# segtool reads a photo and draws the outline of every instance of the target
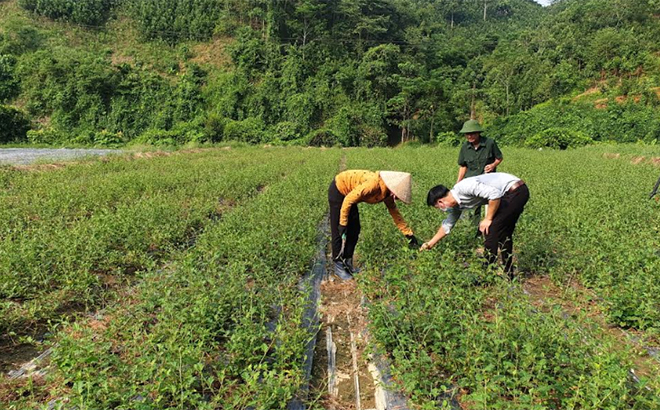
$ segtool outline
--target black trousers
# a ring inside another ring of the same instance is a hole
[[[339,234],[339,224],[341,208],[345,197],[337,189],[334,179],[328,188],[328,197],[330,213],[330,220],[332,239],[332,255],[333,259],[337,257],[340,251],[342,240]],[[358,239],[361,227],[357,203],[355,204],[350,209],[346,234],[347,237],[343,257],[352,259]]]
[[[512,276],[513,270],[513,263],[512,259],[513,247],[513,233],[517,222],[524,209],[525,204],[528,202],[530,195],[527,185],[522,185],[512,192],[506,193],[502,198],[498,209],[494,217],[488,233],[485,237],[485,253],[488,263],[493,264],[497,261],[498,247],[501,253],[502,261],[508,274]]]

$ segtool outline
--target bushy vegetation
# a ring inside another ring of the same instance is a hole
[[[122,158],[72,165],[48,173],[0,168],[2,252],[0,258],[3,334],[18,333],[48,319],[57,321],[77,310],[95,310],[112,299],[101,312],[56,327],[49,377],[0,386],[13,394],[0,396],[7,408],[36,408],[50,401],[97,408],[285,408],[304,383],[302,365],[309,336],[301,321],[307,300],[297,285],[316,253],[319,224],[326,215],[327,185],[344,161],[349,168],[402,169],[413,173],[413,204],[401,206],[401,212],[421,239],[430,238],[444,216],[424,203],[427,188],[440,183],[456,180],[456,148],[411,148],[337,151],[289,147],[220,149],[145,159]],[[631,161],[635,146],[622,146],[618,156],[599,146],[560,151],[507,148],[501,170],[524,177],[531,189],[531,199],[517,227],[515,249],[521,280],[512,283],[483,268],[471,225],[460,220],[452,234],[431,252],[410,251],[383,206],[361,206],[362,234],[357,250],[362,271],[356,278],[368,301],[373,344],[390,357],[399,384],[420,408],[439,408],[445,391],[460,391],[459,400],[467,406],[514,409],[615,408],[651,409],[659,407],[660,375],[650,368],[635,383],[628,370],[637,366],[625,340],[604,338],[591,318],[594,313],[614,326],[630,329],[650,340],[658,337],[660,268],[657,253],[658,202],[645,200],[658,171],[649,161]],[[550,277],[565,293],[579,286],[591,291],[584,314],[567,314],[564,304],[549,299],[544,306],[524,292],[521,284],[538,276]]]
[[[581,131],[573,131],[569,129],[555,128],[548,128],[536,134],[525,141],[525,145],[532,148],[541,148],[545,147],[563,150],[569,148],[573,148],[586,145],[594,141]]]
[[[12,107],[0,105],[0,143],[15,142],[24,141],[30,126],[29,122],[24,114],[20,111]]]
[[[19,4],[25,9],[34,13],[48,17],[52,19],[69,21],[73,23],[88,25],[92,26],[104,23],[107,19],[114,4],[121,0],[19,0]]]
[[[19,83],[15,75],[16,58],[10,55],[0,55],[0,103],[4,102],[16,96],[19,91]]]
[[[319,143],[348,146],[375,146],[409,141],[434,142],[439,134],[456,131],[472,113],[505,142],[519,145],[548,128],[565,128],[569,133],[582,132],[595,141],[658,141],[657,122],[643,122],[656,116],[660,61],[657,55],[660,31],[655,0],[561,0],[546,9],[529,0],[490,0],[479,2],[419,0],[336,1],[302,0],[282,2],[221,0],[120,2],[116,1],[19,0],[23,8],[48,17],[77,23],[91,36],[94,52],[84,45],[52,44],[58,26],[45,31],[35,29],[37,23],[8,25],[0,40],[0,100],[25,104],[38,127],[53,127],[68,141],[98,144],[97,132],[121,133],[123,141],[131,141],[148,132],[140,141],[216,141],[223,138],[260,143]],[[119,29],[136,29],[141,35],[131,41],[177,51],[177,61],[145,61],[141,58],[112,60],[121,51],[110,39],[123,33]],[[596,110],[594,102],[569,99],[591,87],[607,88],[608,108]],[[208,58],[200,65],[197,46],[212,48],[224,40],[223,63]],[[551,118],[559,111],[567,111],[570,118],[585,117],[594,124],[591,129],[562,118]],[[531,116],[532,124],[520,127],[520,120]],[[628,98],[625,104],[613,102],[617,97]],[[109,14],[118,17],[104,26]],[[92,39],[105,39],[101,48]]]
[[[49,116],[51,125],[63,136],[62,143],[68,140],[85,143],[95,143],[98,138],[88,138],[82,134],[95,135],[100,132],[121,133],[126,140],[131,140],[150,129],[169,131],[181,123],[191,124],[203,108],[200,90],[204,77],[204,72],[195,66],[188,67],[175,85],[170,84],[167,80],[153,73],[127,65],[114,67],[107,60],[94,57],[88,53],[72,54],[66,50],[59,49],[52,53],[39,51],[22,60],[18,72],[22,79],[23,94],[28,101],[27,110],[35,116]],[[174,142],[186,142],[185,135]]]
[[[580,146],[592,141],[615,142],[636,142],[641,141],[649,143],[657,142],[660,135],[660,120],[657,115],[658,106],[654,103],[644,104],[629,100],[622,102],[610,101],[603,106],[597,108],[593,102],[581,102],[555,101],[539,105],[528,111],[496,121],[488,131],[489,135],[500,141],[511,144],[526,145],[534,147],[549,146],[561,148]]]
[[[2,203],[0,271],[0,329],[4,333],[21,333],[48,319],[53,320],[69,306],[82,306],[82,310],[95,308],[104,300],[106,291],[115,283],[122,283],[135,277],[136,273],[154,268],[175,251],[189,247],[197,235],[235,204],[256,195],[260,189],[281,177],[287,166],[283,158],[293,161],[302,154],[290,152],[274,152],[256,157],[249,151],[221,151],[213,153],[188,155],[149,160],[122,158],[87,165],[69,166],[58,172],[41,173],[2,170],[3,193],[0,197]]]
[[[187,40],[208,40],[213,34],[217,23],[225,8],[224,2],[229,4],[228,0],[143,0],[136,2],[126,2],[130,15],[135,18],[144,37],[150,40],[160,39],[172,44]]]
[[[639,353],[628,352],[621,340],[604,338],[589,316],[595,310],[578,311],[601,297],[601,308],[612,325],[647,330],[649,336],[657,335],[659,297],[657,245],[651,243],[657,234],[658,203],[643,200],[658,171],[647,162],[634,165],[629,154],[603,156],[605,149],[584,148],[562,152],[507,149],[500,169],[526,179],[532,196],[517,226],[515,248],[518,258],[520,282],[512,283],[482,266],[471,224],[460,222],[449,237],[429,253],[410,252],[382,209],[368,207],[361,208],[363,233],[357,251],[365,269],[357,278],[370,303],[371,330],[380,347],[390,356],[400,386],[405,389],[420,408],[441,408],[448,395],[455,394],[466,407],[497,409],[631,408],[639,409],[660,407],[657,392],[660,387],[657,371],[633,383],[629,371]],[[455,149],[405,149],[397,151],[352,151],[347,154],[347,167],[406,169],[414,174],[414,205],[400,208],[420,239],[432,237],[445,215],[424,205],[427,189],[439,183],[450,183],[456,179]],[[566,295],[579,283],[592,289],[593,295],[574,310],[565,310],[571,303],[553,301],[548,293],[545,307],[523,290],[528,275],[550,275]]]

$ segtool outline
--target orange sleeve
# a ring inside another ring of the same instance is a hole
[[[413,232],[407,225],[399,211],[393,198],[388,196],[383,202],[384,202],[398,229],[405,235],[413,235]]]
[[[339,223],[342,226],[347,226],[349,213],[352,206],[362,201],[376,190],[380,190],[379,181],[376,177],[375,179],[370,179],[359,185],[345,196],[341,207]]]

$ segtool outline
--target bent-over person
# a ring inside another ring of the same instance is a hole
[[[416,248],[420,246],[411,229],[407,226],[396,205],[395,200],[399,199],[408,205],[411,201],[411,175],[405,172],[385,171],[374,172],[363,170],[348,170],[338,174],[331,183],[328,190],[328,196],[332,237],[332,253],[335,274],[342,279],[351,279],[353,270],[352,260],[361,228],[358,207],[358,203],[365,202],[371,204],[384,203],[399,230],[406,236],[410,245]]]
[[[429,190],[427,197],[427,205],[446,211],[448,214],[435,236],[429,241],[422,245],[421,250],[431,249],[450,232],[464,210],[471,209],[481,205],[488,204],[488,209],[486,215],[479,225],[479,230],[485,235],[484,253],[488,263],[493,265],[496,261],[499,248],[505,270],[511,279],[513,276],[513,233],[517,222],[530,196],[528,188],[524,181],[513,175],[505,173],[490,173],[464,179],[455,185],[451,190],[442,185],[438,185]]]

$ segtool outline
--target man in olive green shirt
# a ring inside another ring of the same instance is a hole
[[[484,130],[477,120],[467,120],[460,131],[460,133],[466,135],[466,140],[461,147],[458,160],[459,169],[457,183],[463,179],[487,173],[496,172],[496,167],[502,162],[503,158],[502,153],[494,140],[486,137],[482,137],[481,134]],[[472,217],[473,222],[477,227],[481,219],[481,207],[479,206],[474,209],[474,213]],[[477,229],[477,237],[480,233]]]

